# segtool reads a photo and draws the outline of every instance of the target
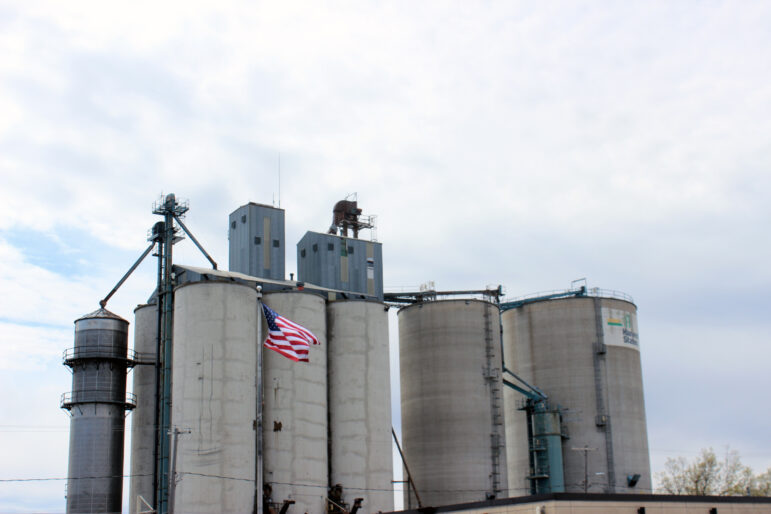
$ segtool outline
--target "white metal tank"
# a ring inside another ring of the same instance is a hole
[[[290,512],[315,514],[325,512],[328,482],[328,443],[326,306],[324,298],[314,294],[298,292],[265,293],[264,302],[278,314],[308,329],[319,339],[320,345],[311,345],[308,362],[294,362],[272,350],[264,349],[263,371],[264,397],[263,425],[264,481],[272,485],[272,499],[279,503],[286,499],[295,500]],[[263,339],[267,329],[263,321]]]
[[[560,405],[564,409],[563,422],[569,437],[563,444],[565,491],[583,493],[585,485],[588,492],[629,493],[651,493],[651,480],[636,311],[636,306],[629,300],[608,297],[592,296],[535,301],[502,313],[505,366],[547,394],[552,406]],[[508,388],[505,392],[506,430],[509,472],[509,487],[513,496],[526,495],[529,485],[527,478],[529,471],[525,413],[516,409],[523,396]],[[626,479],[639,475],[636,486]],[[573,450],[587,446],[587,451]]]
[[[237,513],[252,512],[256,501],[261,501],[262,490],[255,491],[256,419],[256,376],[258,307],[255,288],[235,283],[213,281],[186,284],[175,290],[173,347],[172,428],[179,431],[177,436],[172,436],[170,447],[170,470],[177,473],[177,485],[170,489],[170,506],[175,512],[194,513]]]
[[[131,453],[129,497],[129,512],[137,512],[137,502],[140,495],[148,504],[153,505],[155,459],[154,461],[156,410],[157,406],[156,395],[156,369],[154,365],[157,355],[158,311],[156,304],[140,305],[135,309],[134,340],[134,349],[137,361],[133,371],[133,389],[137,404],[131,416]]]
[[[486,500],[492,496],[505,497],[507,483],[502,409],[499,311],[495,305],[485,301],[460,299],[419,303],[400,309],[399,314],[402,438],[405,457],[423,504],[434,506]],[[410,505],[415,506],[414,497],[410,497]]]
[[[328,345],[330,484],[342,484],[345,502],[352,506],[356,497],[364,498],[363,506],[364,512],[393,511],[393,495],[392,486],[393,468],[390,399],[388,308],[382,302],[357,300],[331,302],[327,308]]]

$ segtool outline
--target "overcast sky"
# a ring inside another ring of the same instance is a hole
[[[771,2],[682,1],[674,2],[245,2],[67,2],[0,2],[0,479],[65,477],[67,472],[69,417],[58,408],[59,395],[72,387],[60,353],[73,344],[73,320],[92,310],[145,248],[153,201],[169,191],[191,201],[187,224],[223,268],[227,265],[227,215],[247,201],[279,204],[279,154],[281,159],[280,204],[286,210],[287,272],[296,271],[294,245],[306,230],[326,230],[334,202],[355,191],[365,212],[378,215],[378,239],[384,243],[385,288],[414,287],[432,279],[441,290],[503,284],[510,297],[568,287],[573,279],[586,277],[590,285],[632,294],[638,307],[651,459],[656,472],[668,456],[695,457],[701,447],[734,448],[758,472],[771,466],[771,372],[771,241]],[[64,481],[0,482],[0,512],[64,512]],[[147,299],[156,275],[150,259],[110,302],[110,309],[133,322],[133,307]],[[206,265],[188,240],[175,249],[178,263]]]

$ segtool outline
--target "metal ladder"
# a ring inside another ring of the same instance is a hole
[[[504,446],[501,431],[503,425],[502,402],[502,392],[500,384],[500,371],[496,364],[496,344],[493,336],[491,306],[484,305],[484,317],[486,366],[482,371],[489,390],[491,411],[491,431],[490,435],[491,443],[491,495],[496,496],[501,492],[501,450]]]

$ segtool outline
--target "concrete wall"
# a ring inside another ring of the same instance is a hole
[[[351,505],[356,497],[364,497],[363,512],[389,511],[393,509],[393,478],[388,333],[388,309],[383,303],[361,300],[331,302],[327,308],[328,342],[329,419],[331,485],[339,483],[344,487],[344,500]]]
[[[586,453],[588,460],[589,492],[616,492],[651,493],[651,480],[643,397],[639,344],[624,343],[624,327],[615,325],[628,321],[630,327],[629,334],[637,334],[636,307],[627,301],[587,297],[552,300],[529,304],[503,313],[504,356],[507,367],[548,395],[552,405],[559,405],[567,409],[562,419],[570,437],[563,445],[566,492],[584,492],[584,452],[571,449],[586,446],[595,449]],[[508,388],[505,392],[507,453],[509,468],[509,485],[512,496],[527,494],[528,462],[525,415],[515,407],[523,396]],[[626,488],[626,475],[640,474],[641,478],[634,489]]]
[[[452,300],[420,303],[399,310],[402,435],[403,448],[407,462],[424,505],[442,505],[484,500],[493,490],[494,455],[498,461],[499,497],[508,495],[501,409],[494,409],[492,395],[501,393],[499,324],[498,309],[490,303],[474,300]]]
[[[188,513],[238,513],[251,512],[254,506],[256,391],[257,312],[256,290],[239,284],[222,282],[202,282],[182,286],[175,291],[173,351],[172,426],[184,432],[178,438],[176,469],[179,478],[174,495],[174,511]]]
[[[133,391],[136,396],[137,405],[131,415],[131,435],[132,433],[129,496],[130,513],[136,513],[137,498],[140,494],[148,503],[153,504],[154,484],[153,475],[155,467],[154,453],[155,443],[156,389],[156,369],[154,365],[139,364],[133,369]],[[135,309],[134,340],[134,350],[137,354],[137,358],[141,363],[154,362],[157,355],[157,305],[140,305]]]
[[[294,362],[269,349],[264,349],[264,468],[264,481],[273,485],[273,501],[280,502],[288,498],[296,501],[290,512],[311,514],[325,512],[325,500],[328,484],[328,450],[327,369],[326,308],[324,299],[314,294],[293,292],[266,294],[263,301],[280,315],[300,324],[315,334],[321,344],[311,346],[308,363]],[[267,328],[263,321],[263,335]]]

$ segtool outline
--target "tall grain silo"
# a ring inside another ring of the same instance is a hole
[[[197,513],[235,513],[252,512],[256,501],[261,501],[262,489],[255,486],[256,426],[256,380],[258,307],[256,289],[245,285],[221,281],[187,283],[175,289],[172,384],[172,427],[176,432],[171,438],[170,471],[177,476],[176,487],[171,486],[169,503],[174,512]]]
[[[157,356],[158,312],[157,304],[140,305],[135,309],[134,338],[134,346],[137,362],[133,372],[133,389],[137,404],[131,416],[131,453],[129,495],[129,512],[137,512],[138,497],[141,497],[152,506],[154,497],[155,445],[156,435],[155,431],[157,403],[156,398],[156,368],[154,364]]]
[[[325,512],[329,472],[328,450],[327,367],[326,308],[325,299],[318,295],[301,292],[278,292],[265,294],[263,301],[278,314],[310,330],[320,340],[320,345],[311,345],[308,362],[294,362],[272,350],[264,349],[263,370],[264,398],[263,425],[263,481],[272,485],[272,499],[279,503],[286,499],[295,500],[290,512],[314,514]],[[267,328],[263,321],[263,335]]]
[[[342,484],[347,504],[352,505],[356,497],[363,498],[363,509],[367,512],[388,512],[393,510],[392,478],[393,474],[390,396],[388,321],[388,307],[381,302],[360,300],[341,300],[332,302],[327,307],[328,349],[330,484]]]
[[[125,411],[134,407],[133,399],[126,395],[126,372],[129,365],[127,341],[128,321],[102,308],[75,321],[75,346],[64,353],[64,362],[72,371],[72,391],[63,395],[61,405],[71,415],[68,477],[67,486],[67,513],[121,513],[122,503]]]
[[[630,298],[621,294],[593,290],[588,297],[584,294],[557,299],[524,302],[502,314],[505,366],[547,394],[551,405],[563,408],[562,420],[569,438],[563,442],[564,477],[566,492],[648,493],[652,490],[644,403],[636,307]],[[505,393],[507,454],[509,470],[509,486],[512,495],[527,495],[529,488],[528,476],[532,473],[528,463],[527,429],[524,413],[516,409],[522,397],[517,392],[507,389]]]
[[[503,424],[500,358],[500,328],[498,307],[490,302],[469,299],[420,302],[399,310],[402,441],[406,461],[423,504],[436,506],[484,500],[492,496],[507,496],[506,460]],[[408,502],[414,507],[414,498],[410,497]]]

